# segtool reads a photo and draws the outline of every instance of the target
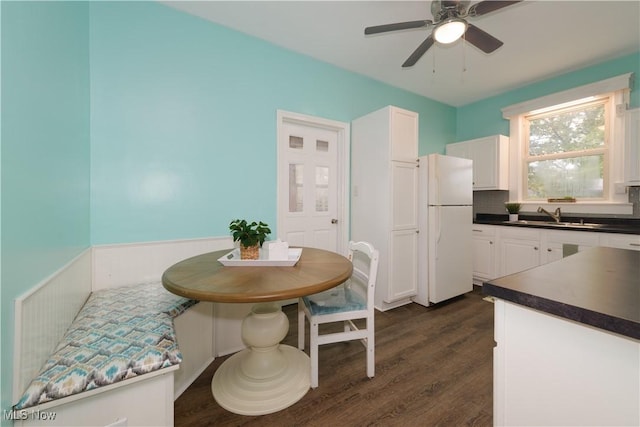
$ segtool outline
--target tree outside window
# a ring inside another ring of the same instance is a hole
[[[524,163],[523,169],[526,174],[524,194],[528,200],[541,200],[552,198],[572,197],[578,199],[606,199],[608,186],[605,167],[607,163],[609,126],[607,113],[609,97],[593,101],[576,103],[569,107],[553,107],[541,113],[525,116],[526,137]]]

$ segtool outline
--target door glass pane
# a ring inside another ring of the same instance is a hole
[[[329,147],[329,143],[328,141],[318,140],[316,142],[316,150],[320,152],[328,152]]]
[[[289,212],[303,212],[303,164],[289,164]]]
[[[559,198],[567,196],[579,198],[603,198],[603,173],[604,155],[592,155],[577,157],[528,162],[529,198],[534,199]]]
[[[289,147],[295,149],[302,149],[303,147],[303,138],[301,137],[290,135],[289,138]]]
[[[317,166],[315,175],[316,197],[315,203],[317,212],[324,212],[328,211],[328,195],[329,173],[329,168],[325,167]]]

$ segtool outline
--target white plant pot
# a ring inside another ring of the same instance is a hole
[[[509,214],[509,221],[511,222],[518,221],[518,215],[517,213],[515,214]]]

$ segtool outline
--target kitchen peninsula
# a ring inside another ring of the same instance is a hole
[[[560,260],[518,273],[485,282],[482,292],[493,297],[495,305],[494,391],[494,425],[640,425],[640,252],[622,249],[594,247]]]

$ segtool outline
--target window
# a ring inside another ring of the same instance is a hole
[[[633,72],[614,77],[515,104],[502,109],[503,117],[509,121],[510,148],[509,199],[521,202],[523,212],[535,212],[539,206],[554,209],[561,205],[562,212],[571,213],[608,214],[631,214],[633,205],[629,202],[623,183],[624,177],[624,137],[625,113],[629,100],[630,89],[633,85]],[[577,203],[564,203],[560,205],[548,199],[558,199],[571,196]]]
[[[610,96],[594,99],[591,98],[548,108],[524,116],[524,150],[522,171],[526,174],[522,181],[524,186],[522,193],[525,200],[546,200],[552,198],[574,198],[578,200],[605,200],[608,195],[608,177],[606,167],[609,157],[609,114]]]

